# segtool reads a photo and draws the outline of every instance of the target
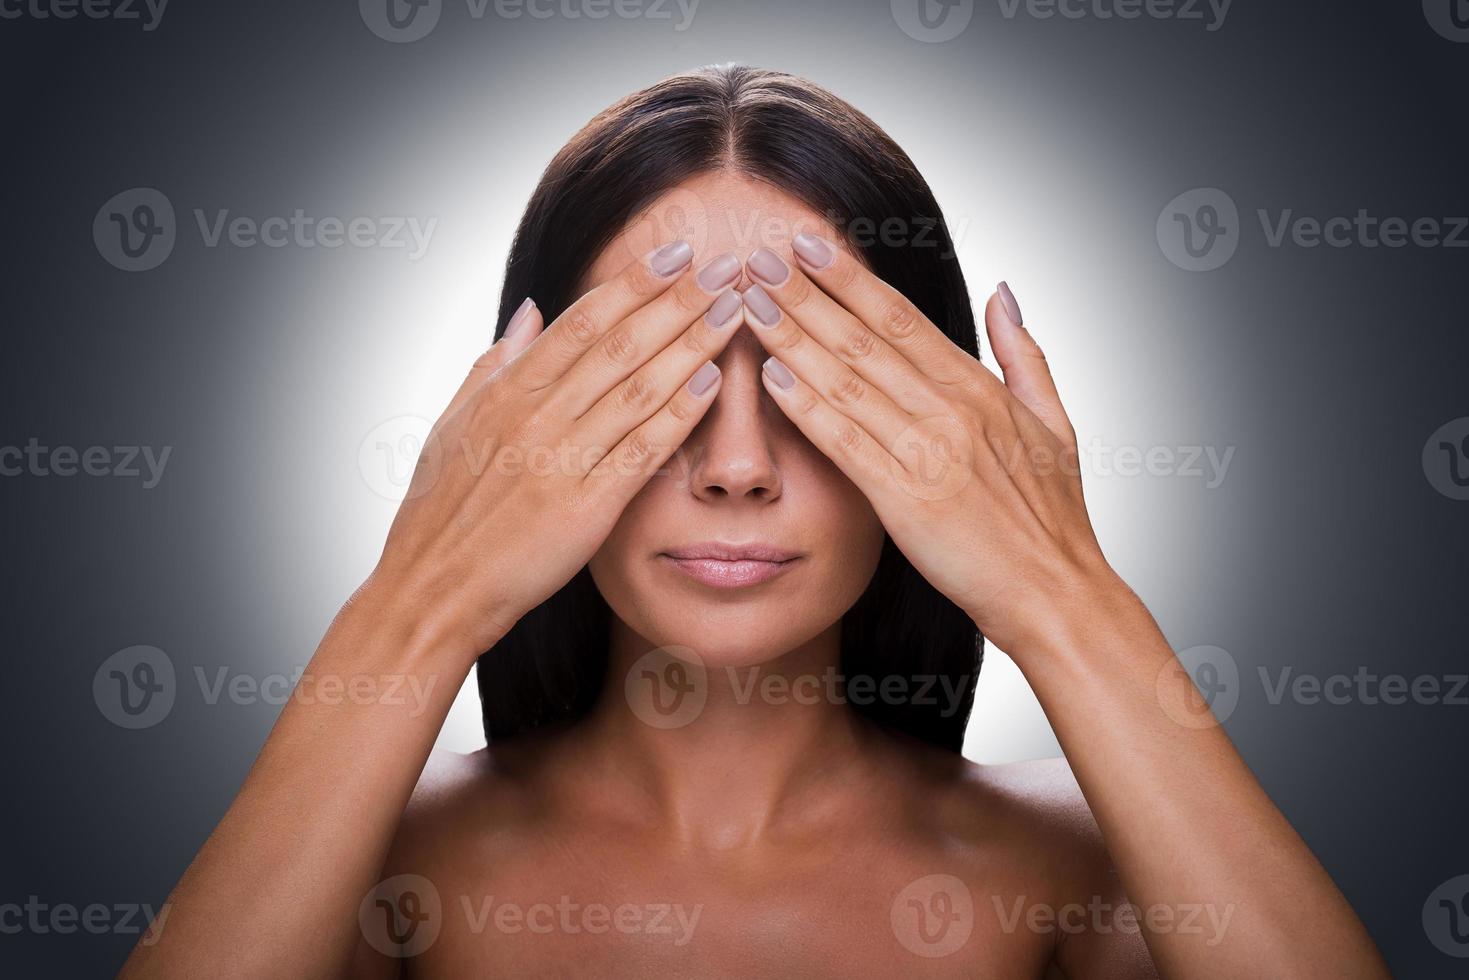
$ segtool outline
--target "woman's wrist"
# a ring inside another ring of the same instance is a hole
[[[379,568],[373,572],[344,604],[328,634],[338,634],[359,648],[370,647],[384,650],[385,654],[410,670],[466,669],[486,650],[499,640],[510,627],[501,625],[502,619],[491,608],[482,609],[472,625],[454,611],[453,599],[450,595],[432,594]]]

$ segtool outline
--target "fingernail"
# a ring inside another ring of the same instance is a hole
[[[705,316],[706,323],[713,328],[721,328],[729,324],[742,307],[741,295],[733,290],[728,290],[717,299]]]
[[[696,396],[702,395],[710,389],[720,375],[718,367],[712,362],[707,362],[692,376],[688,384],[689,391]]]
[[[673,275],[688,266],[691,261],[693,253],[692,248],[687,241],[679,240],[660,247],[650,259],[650,266],[656,275],[666,278]]]
[[[831,245],[822,238],[803,232],[795,236],[792,243],[793,249],[802,261],[814,269],[824,269],[831,264],[834,259],[834,251]]]
[[[725,253],[712,260],[702,268],[697,278],[699,286],[708,292],[715,292],[733,283],[741,272],[739,260],[733,253]]]
[[[772,286],[778,286],[784,283],[789,277],[789,268],[781,258],[768,248],[760,248],[748,258],[748,267],[759,279]]]
[[[533,299],[527,297],[517,309],[508,322],[502,337],[509,338],[522,328],[529,318],[529,313],[536,307]]]
[[[763,367],[764,371],[776,386],[783,390],[788,390],[792,388],[795,382],[795,378],[788,368],[780,361],[776,357],[772,356],[765,361]]]
[[[780,309],[759,284],[752,284],[743,293],[743,303],[754,315],[757,321],[763,326],[774,326],[780,321],[781,315]]]
[[[1023,326],[1023,320],[1021,312],[1013,292],[1005,281],[1000,281],[997,286],[997,290],[1008,317],[1017,326]]]

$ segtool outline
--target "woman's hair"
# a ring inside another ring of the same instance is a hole
[[[809,81],[785,73],[725,64],[673,76],[619,101],[592,119],[552,160],[530,200],[510,250],[496,336],[524,297],[533,296],[549,323],[573,302],[592,261],[655,200],[697,174],[726,170],[770,183],[825,217],[878,277],[897,288],[963,350],[978,358],[975,318],[948,229],[924,179],[904,151],[863,113]],[[872,582],[842,620],[840,674],[865,680],[848,694],[854,707],[884,725],[957,752],[961,749],[984,645],[970,618],[928,583],[887,538]],[[608,667],[610,610],[584,567],[568,584],[521,619],[477,664],[486,739],[504,739],[549,723],[569,721],[586,712],[601,690]],[[882,680],[901,677],[900,696],[884,698]]]

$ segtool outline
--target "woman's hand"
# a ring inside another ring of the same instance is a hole
[[[1009,653],[1025,646],[1052,618],[1058,603],[1125,591],[1101,554],[1084,505],[1075,437],[1040,349],[1024,327],[1012,294],[1004,284],[985,308],[986,326],[1004,381],[956,345],[900,293],[867,270],[853,255],[804,233],[792,242],[799,269],[764,248],[746,262],[754,285],[743,294],[752,330],[772,356],[763,372],[766,388],[792,421],[865,493],[894,542],[928,581],[971,615],[982,632]]]
[[[587,292],[546,328],[530,299],[514,315],[503,337],[479,358],[429,437],[368,589],[433,611],[430,635],[471,659],[493,645],[519,618],[566,583],[592,556],[632,497],[667,460],[703,416],[720,387],[720,372],[713,362],[735,332],[742,304],[729,288],[741,274],[735,255],[721,255],[694,272],[690,245],[679,240],[629,265],[617,277]]]

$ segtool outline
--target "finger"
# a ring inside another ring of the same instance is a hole
[[[464,401],[497,371],[516,357],[540,334],[543,324],[541,313],[531,297],[527,297],[510,318],[501,336],[493,342],[489,348],[477,358],[460,387],[449,403],[444,415],[450,415],[462,405]]]
[[[961,383],[967,379],[973,359],[959,348],[900,292],[874,275],[852,254],[815,235],[800,233],[792,241],[793,251],[801,267],[825,293],[852,313],[926,375],[944,383]]]
[[[665,245],[630,263],[613,278],[589,291],[575,301],[550,324],[517,367],[516,379],[533,391],[551,384],[611,329],[632,313],[660,296],[677,283],[692,261],[692,248],[686,241],[680,240]]]
[[[766,350],[818,392],[827,405],[853,421],[884,446],[891,446],[901,433],[913,424],[913,416],[902,408],[879,387],[854,371],[818,342],[791,317],[784,315],[758,282],[745,290],[744,299],[752,332]]]
[[[751,255],[746,264],[751,277],[762,287],[746,290],[746,304],[758,326],[779,318],[782,309],[807,334],[857,374],[885,392],[895,404],[914,414],[937,410],[935,395],[922,372],[854,315],[817,287],[801,269],[792,267],[776,253],[763,247]],[[801,368],[776,350],[790,367]]]
[[[654,415],[632,430],[587,472],[586,485],[610,496],[617,506],[624,506],[683,443],[707,412],[722,384],[722,373],[712,361],[705,361]]]
[[[724,253],[705,264],[696,272],[690,268],[666,291],[613,326],[554,382],[554,391],[547,395],[547,408],[567,419],[578,418],[667,346],[691,324],[703,318],[723,292],[739,278],[743,268],[734,253]]]
[[[706,313],[648,362],[609,391],[581,417],[573,431],[573,439],[580,445],[607,446],[621,439],[671,398],[676,390],[706,361],[715,360],[739,330],[742,308],[740,293],[727,289]]]
[[[1062,404],[1044,353],[1024,325],[1020,309],[1008,284],[1002,281],[986,304],[985,323],[992,350],[1003,375],[1005,385],[1018,401],[1025,405],[1049,430],[1066,444],[1074,447],[1076,442],[1075,432]]]
[[[775,356],[765,360],[762,370],[762,380],[766,389],[793,424],[860,489],[871,498],[872,494],[893,471],[897,460],[865,430],[851,419],[835,409],[813,388],[798,377]]]

